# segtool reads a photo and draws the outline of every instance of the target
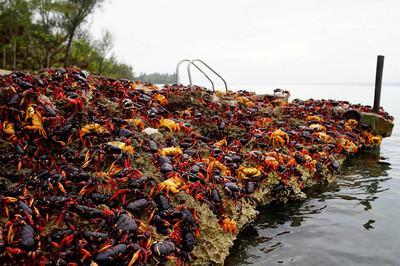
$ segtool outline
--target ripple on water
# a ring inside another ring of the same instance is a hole
[[[393,157],[386,155],[383,159],[378,152],[369,151],[349,159],[345,163],[336,183],[328,186],[322,186],[311,190],[307,201],[301,203],[295,202],[284,205],[272,205],[261,209],[261,214],[252,227],[246,229],[240,236],[232,250],[232,254],[226,261],[226,265],[244,265],[248,264],[263,265],[397,265],[400,234],[398,227],[400,223],[399,201],[400,195],[400,181],[397,168],[391,164]]]

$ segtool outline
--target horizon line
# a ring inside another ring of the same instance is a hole
[[[264,84],[273,85],[277,85],[281,84],[286,85],[371,85],[375,86],[375,83],[371,82],[258,82],[249,84],[252,85],[266,85]],[[382,85],[392,86],[396,86],[400,85],[400,82],[396,81],[397,82],[383,82]],[[239,85],[246,85],[250,83],[242,82],[239,82],[235,83],[236,82],[230,84]]]

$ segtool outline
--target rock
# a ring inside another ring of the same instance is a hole
[[[380,115],[375,113],[361,113],[361,118],[360,122],[371,126],[375,134],[378,134],[384,137],[390,137],[394,126],[393,122],[390,121],[384,118]]]
[[[148,135],[152,135],[158,133],[159,133],[158,129],[152,128],[146,128],[142,131]]]
[[[360,121],[361,117],[361,116],[360,112],[354,109],[352,109],[345,111],[343,114],[343,119],[349,120],[347,119],[353,119],[357,121]]]
[[[258,94],[256,95],[257,99],[261,101],[264,100],[265,97],[272,99],[274,99],[279,100],[283,102],[288,103],[289,101],[290,94],[286,93],[275,93],[273,94]]]
[[[226,257],[228,256],[230,247],[233,246],[233,240],[237,237],[230,233],[225,233],[221,228],[215,215],[205,204],[201,204],[185,192],[181,191],[176,196],[176,200],[181,203],[185,201],[185,205],[190,206],[196,209],[199,220],[201,231],[201,237],[196,241],[198,241],[192,253],[197,260],[191,261],[191,265],[207,265],[211,264],[216,265],[223,265]]]
[[[149,128],[145,128],[142,132],[143,132],[148,135],[154,140],[159,140],[163,138],[163,134],[158,131],[158,129],[147,127]]]
[[[338,105],[339,106],[335,106],[332,111],[334,116],[339,117],[341,117],[345,111],[345,110],[342,106]]]
[[[213,95],[211,101],[215,103],[218,102],[220,102],[220,98],[214,94]]]
[[[118,113],[119,105],[116,103],[104,97],[99,99],[99,103],[106,107],[110,115],[113,116],[117,114]]]

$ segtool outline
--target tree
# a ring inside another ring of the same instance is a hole
[[[98,69],[100,55],[97,48],[96,48],[91,40],[90,36],[84,32],[80,32],[80,33],[73,42],[71,49],[70,56],[70,64],[88,70],[95,73]]]
[[[117,58],[116,60],[115,56],[111,56],[110,58],[105,60],[103,70],[103,75],[111,77],[122,78],[124,78],[132,80],[134,79],[134,75],[132,67],[126,64],[122,63],[118,63]]]
[[[94,10],[94,9],[102,4],[103,0],[69,0],[64,2],[63,23],[67,34],[67,43],[65,51],[64,60],[64,66],[68,66],[69,57],[72,44],[76,33],[80,26],[85,22],[87,18]]]
[[[137,77],[136,78],[138,79],[147,82],[149,82],[157,84],[172,84],[176,82],[176,73],[171,74],[167,73],[163,74],[159,73],[154,73],[148,74],[142,73]]]
[[[84,25],[91,13],[104,1],[101,0],[0,0],[0,65],[5,69],[15,69],[36,70],[41,68],[56,67],[62,66],[67,62],[94,73],[99,73],[111,77],[133,79],[132,67],[117,60],[110,52],[112,48],[112,34],[105,30],[102,37],[99,41],[93,41],[85,29]]]
[[[56,0],[33,0],[34,5],[35,13],[37,19],[34,21],[32,35],[35,40],[35,45],[37,49],[42,50],[44,57],[41,62],[41,67],[50,67],[53,58],[64,48],[63,44],[66,42],[67,36],[62,26],[62,14],[64,6],[63,7],[62,3]]]
[[[0,15],[0,41],[3,46],[3,67],[5,67],[6,55],[6,45],[12,44],[13,49],[13,53],[12,68],[16,70],[17,58],[17,44],[18,38],[22,36],[26,32],[30,25],[31,15],[31,10],[28,1],[24,0],[14,0],[12,1],[5,1],[1,2],[0,7],[1,12]]]
[[[101,75],[103,69],[103,65],[104,61],[109,53],[111,52],[113,43],[113,37],[111,33],[107,30],[103,30],[103,34],[100,40],[97,41],[96,44],[95,44],[99,54],[99,63],[98,72],[97,70],[98,75]]]

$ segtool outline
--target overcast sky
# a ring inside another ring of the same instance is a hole
[[[385,54],[384,82],[400,82],[400,0],[273,0],[107,0],[106,4],[91,18],[90,30],[95,37],[99,36],[102,29],[109,29],[114,35],[114,53],[120,60],[133,66],[135,72],[174,72],[176,64],[182,58],[200,58],[208,62],[232,83],[251,83],[340,82],[374,82],[376,55]]]

